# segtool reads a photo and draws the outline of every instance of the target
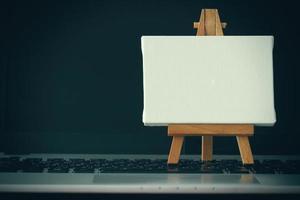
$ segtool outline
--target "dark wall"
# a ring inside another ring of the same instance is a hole
[[[192,28],[193,22],[198,20],[201,8],[219,8],[221,20],[229,23],[224,35],[275,35],[274,58],[275,98],[278,123],[273,127],[256,129],[256,133],[251,142],[255,153],[300,153],[300,133],[298,124],[299,118],[299,68],[298,64],[299,32],[296,6],[290,1],[277,2],[267,1],[174,1],[165,0],[157,1],[117,1],[113,0],[101,1],[9,1],[1,7],[1,77],[1,130],[0,151],[12,152],[115,153],[167,153],[171,141],[166,135],[166,128],[160,127],[156,128],[144,127],[142,123],[143,95],[142,90],[142,61],[139,38],[143,35],[196,35]],[[215,149],[217,153],[236,153],[237,149],[234,138],[221,138],[216,140]],[[200,139],[188,139],[184,148],[187,153],[200,153]]]

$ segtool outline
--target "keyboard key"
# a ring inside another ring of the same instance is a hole
[[[250,170],[245,167],[234,167],[230,168],[227,168],[228,172],[231,174],[249,174],[250,172]]]
[[[45,164],[45,165],[48,169],[48,172],[51,173],[68,173],[69,171],[69,167],[70,169],[69,165],[68,161],[67,161],[63,159],[48,159]]]
[[[6,157],[4,158],[0,158],[0,172],[16,172],[21,168],[20,161],[20,157]]]
[[[22,171],[25,172],[43,172],[43,171],[45,167],[44,163],[41,158],[27,158],[22,161]]]

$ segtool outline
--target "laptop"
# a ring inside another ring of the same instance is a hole
[[[280,194],[299,193],[299,156],[267,156],[255,155],[255,161],[254,165],[244,166],[238,156],[228,155],[215,155],[213,161],[203,162],[199,161],[199,156],[182,156],[178,165],[174,166],[167,166],[167,155],[109,155],[69,154],[65,155],[61,154],[40,154],[18,155],[8,155],[2,154],[1,159],[0,188],[1,192],[62,193],[154,193],[213,194],[265,194],[276,193]]]
[[[200,156],[201,138],[186,138],[178,164],[167,165],[167,160],[171,141],[165,126],[146,127],[142,122],[143,104],[143,64],[139,38],[149,29],[155,33],[164,34],[163,27],[171,27],[184,26],[179,29],[173,28],[171,34],[179,34],[197,17],[200,6],[196,3],[185,4],[177,2],[176,11],[184,7],[189,12],[185,12],[185,21],[180,21],[183,16],[174,19],[174,13],[159,4],[155,13],[149,11],[149,2],[137,8],[135,1],[112,5],[105,2],[88,6],[83,1],[71,6],[64,0],[58,6],[56,2],[47,6],[35,5],[50,10],[42,11],[26,4],[26,9],[22,10],[19,6],[12,4],[9,9],[13,12],[4,30],[12,30],[5,36],[9,39],[3,43],[8,51],[1,53],[0,78],[1,82],[0,117],[0,193],[101,193],[184,194],[277,194],[300,193],[300,164],[299,137],[297,124],[299,119],[298,92],[295,88],[300,84],[294,73],[298,64],[291,59],[292,52],[287,50],[283,44],[287,44],[292,36],[274,15],[274,31],[285,30],[286,34],[282,33],[274,50],[275,103],[277,122],[273,127],[255,127],[255,134],[250,139],[255,163],[246,165],[242,163],[234,137],[218,138],[214,139],[214,153],[212,161],[201,161]],[[240,13],[258,34],[274,34],[260,29],[266,25],[258,19],[254,24],[251,13],[248,20],[247,15]],[[228,19],[229,24],[238,24],[237,17]],[[278,16],[289,22],[288,15],[280,15],[281,7]],[[124,27],[124,20],[131,24],[132,28]],[[193,35],[192,28],[188,34]],[[300,40],[294,36],[295,42]],[[125,33],[120,35],[120,29]],[[249,11],[241,9],[243,13]],[[198,12],[193,12],[196,7]]]

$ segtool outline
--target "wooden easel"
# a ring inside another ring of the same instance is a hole
[[[212,160],[213,150],[213,136],[234,136],[236,137],[243,164],[253,164],[253,158],[249,141],[248,137],[253,135],[254,131],[254,125],[250,124],[168,124],[168,136],[172,136],[172,142],[168,159],[168,164],[177,164],[179,160],[181,150],[185,135],[186,136],[202,136],[202,160],[207,161]],[[225,28],[227,24],[225,23],[221,23],[219,15],[217,9],[202,9],[200,18],[199,22],[194,22],[194,27],[197,31],[196,36],[222,36],[223,32],[222,28]]]

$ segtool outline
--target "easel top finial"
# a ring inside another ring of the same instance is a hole
[[[225,29],[227,25],[227,22],[221,23],[219,15],[217,9],[202,9],[200,17],[199,22],[194,22],[193,27],[194,25],[194,29],[197,29],[197,36],[210,35],[223,35],[223,30],[221,29]]]

